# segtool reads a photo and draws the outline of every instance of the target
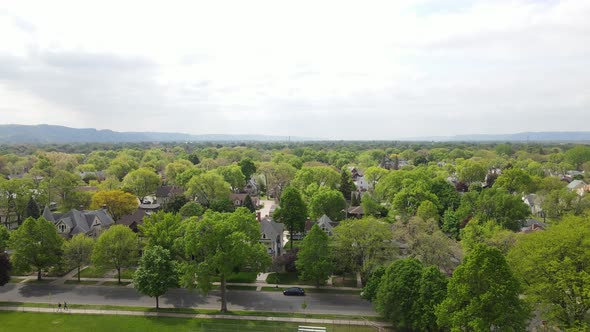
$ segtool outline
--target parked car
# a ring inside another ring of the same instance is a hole
[[[288,288],[283,291],[283,294],[286,295],[304,296],[305,295],[305,291],[303,288],[297,287],[290,287],[292,288]]]

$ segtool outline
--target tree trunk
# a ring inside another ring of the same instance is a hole
[[[121,281],[121,268],[119,268],[121,267],[117,268],[118,274],[118,282],[120,285]]]
[[[41,271],[40,267],[38,270],[37,279],[37,280],[41,281],[39,280],[42,280]]]
[[[77,268],[78,272],[78,283],[80,283],[80,277],[81,279],[80,275],[80,272],[81,268],[80,270],[80,265],[78,265],[78,270]]]
[[[290,246],[290,250],[294,249],[293,248],[293,240],[294,242],[293,235],[293,226],[291,226],[290,229],[290,242],[289,240]]]
[[[221,277],[221,312],[225,313],[229,311],[227,309],[226,296],[226,282],[225,275],[222,274]]]
[[[156,309],[159,309],[159,296],[154,297],[156,298]]]

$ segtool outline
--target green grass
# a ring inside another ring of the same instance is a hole
[[[380,318],[376,316],[361,316],[345,315],[301,313],[279,312],[249,311],[231,311],[223,315],[230,315],[272,317],[284,317],[305,318],[328,319],[359,320],[380,321]],[[131,306],[97,305],[89,305],[73,304],[71,303],[67,305],[72,309],[86,309],[109,310],[140,311],[138,312],[153,312],[157,310],[153,307]],[[194,314],[207,314],[211,315],[220,314],[220,310],[210,309],[180,308],[159,308],[159,312]],[[28,307],[37,308],[55,308],[57,304],[39,303],[15,302],[0,302],[0,306]]]
[[[24,280],[26,279],[22,278],[17,278],[11,277],[9,282],[12,283],[19,283],[23,281]]]
[[[266,280],[267,284],[275,284],[296,285],[314,285],[314,283],[307,281],[303,281],[299,279],[296,273],[287,272],[285,273],[273,273],[269,274]]]
[[[356,295],[360,295],[360,290],[351,290],[329,289],[323,289],[309,288],[305,288],[305,292],[308,293],[315,293],[336,294],[343,294]],[[261,291],[280,292],[281,292],[285,289],[280,287],[279,288],[271,287],[262,287]]]
[[[273,287],[262,287],[261,290],[262,291],[279,292],[281,292],[285,289],[280,287],[279,288]]]
[[[90,266],[80,272],[80,276],[84,278],[101,278],[110,271],[113,269],[104,268],[100,268],[95,266]]]
[[[256,282],[257,274],[256,272],[237,272],[239,273],[235,273],[228,277],[226,281],[228,282],[241,283],[254,283]]]
[[[257,287],[258,286],[250,286],[232,285],[228,285],[227,284],[226,289],[231,290],[243,290],[252,291],[256,291]]]
[[[163,317],[146,317],[105,315],[98,317],[94,315],[85,315],[61,313],[34,313],[12,312],[0,312],[0,318],[3,330],[17,332],[39,330],[51,332],[73,332],[130,331],[160,331],[164,332],[171,331],[175,332],[180,331],[216,331],[220,332],[229,331],[294,331],[300,323],[273,322],[212,319],[179,318]],[[371,328],[356,326],[342,326],[314,324],[316,326],[326,326],[328,331],[339,332],[357,331],[362,332],[375,331]]]
[[[119,283],[118,281],[106,281],[100,285],[105,286],[126,286],[132,283],[130,282],[123,282]]]
[[[72,279],[73,280],[67,280],[66,279],[65,284],[82,285],[96,285],[97,283],[97,281],[83,280],[80,281]]]
[[[121,279],[133,279],[133,275],[134,275],[136,268],[127,268],[121,270]],[[115,277],[116,279],[116,274]]]
[[[344,276],[335,276],[332,280],[333,286],[338,287],[356,287],[357,285],[356,278],[357,277],[351,274],[347,274],[345,278],[342,277]]]
[[[47,284],[52,282],[53,281],[55,280],[51,279],[44,279],[40,280],[34,279],[30,279],[25,282],[32,284]]]

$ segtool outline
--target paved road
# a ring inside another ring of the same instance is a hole
[[[370,303],[361,299],[357,295],[341,294],[308,294],[304,297],[286,296],[279,292],[264,292],[229,290],[228,295],[228,310],[274,311],[281,312],[300,312],[351,315],[376,315]],[[89,304],[135,306],[155,306],[155,300],[137,293],[134,289],[126,287],[29,284],[23,284],[10,284],[0,287],[0,301],[44,303],[55,303],[64,301],[74,304]],[[205,296],[196,291],[191,291],[184,289],[172,289],[160,299],[160,306],[165,307],[172,307],[214,309],[220,309],[219,291],[210,292],[209,296]],[[307,305],[306,309],[300,308],[304,301]]]

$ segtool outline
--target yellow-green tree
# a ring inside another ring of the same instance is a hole
[[[131,213],[136,210],[138,206],[138,199],[133,195],[120,190],[110,190],[108,191],[100,191],[93,195],[91,205],[91,209],[99,209],[106,206],[107,210],[116,222],[123,216]]]

